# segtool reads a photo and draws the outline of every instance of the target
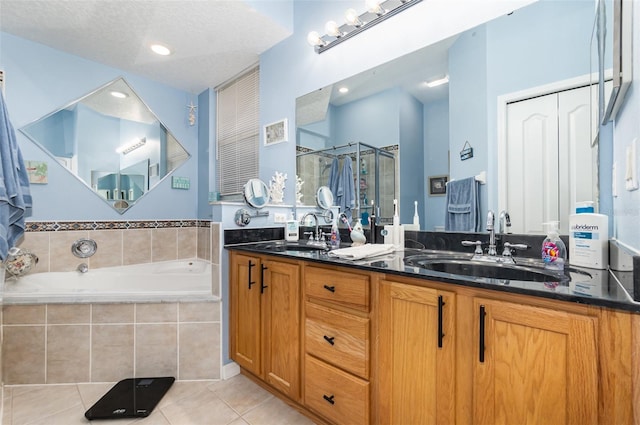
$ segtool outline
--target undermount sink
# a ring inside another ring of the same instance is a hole
[[[294,241],[283,241],[273,241],[261,243],[256,245],[258,248],[263,249],[269,251],[281,252],[288,251],[329,251],[329,246],[325,243],[313,243],[311,244],[306,241],[292,242]]]
[[[416,267],[445,273],[483,278],[503,280],[511,280],[541,282],[551,282],[568,283],[571,279],[569,273],[561,273],[525,265],[513,264],[507,264],[495,262],[475,261],[468,258],[434,258],[433,256],[421,255],[414,255],[404,259],[405,264]],[[569,269],[573,273],[587,274],[587,273],[574,269]]]

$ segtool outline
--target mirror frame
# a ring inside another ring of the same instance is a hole
[[[628,0],[613,0],[613,80],[612,78],[613,85],[610,96],[599,103],[605,107],[601,122],[604,126],[610,121],[614,120],[624,101],[625,96],[628,89],[631,84],[633,76],[632,64],[633,60],[633,2]],[[605,78],[604,58],[599,58],[599,78],[601,83]],[[603,6],[604,0],[598,0],[597,5],[598,9],[598,13],[602,13],[606,8]],[[600,43],[604,44],[605,31],[600,31],[598,35]],[[607,53],[600,50],[600,54]],[[604,21],[604,16],[602,16],[602,21]],[[600,96],[604,96],[603,91]]]

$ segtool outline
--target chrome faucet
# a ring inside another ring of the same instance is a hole
[[[499,233],[502,234],[510,234],[511,232],[511,223],[509,214],[506,210],[502,210],[499,215]]]
[[[76,270],[81,273],[87,273],[89,269],[87,264],[86,263],[82,263],[78,265]]]
[[[314,218],[315,222],[315,233],[310,234],[310,241],[314,240],[318,241],[320,240],[319,223],[317,215],[313,212],[308,212],[302,216],[301,221],[303,223],[305,223],[308,216],[312,216]]]
[[[493,210],[488,210],[486,229],[489,233],[489,241],[488,256],[496,256],[497,254],[496,246],[495,229],[495,216]]]

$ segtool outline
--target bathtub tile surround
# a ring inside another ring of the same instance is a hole
[[[74,271],[81,262],[86,262],[90,268],[99,268],[191,258],[200,258],[219,265],[219,224],[204,220],[183,220],[171,221],[61,222],[27,222],[24,240],[20,243],[20,247],[29,249],[37,255],[40,261],[33,272]],[[79,259],[71,254],[71,243],[80,238],[94,239],[99,246],[95,255],[86,259]],[[217,255],[214,259],[211,254]]]
[[[189,303],[98,304],[79,304],[15,305],[3,307],[4,321],[3,374],[6,385],[96,382],[113,382],[130,377],[169,375],[181,380],[220,379],[221,356],[220,333],[220,302],[195,302]]]

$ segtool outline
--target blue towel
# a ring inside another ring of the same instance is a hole
[[[9,118],[4,99],[0,92],[0,227],[0,259],[5,261],[9,248],[14,246],[17,241],[23,236],[25,224],[25,210],[33,205],[30,193],[28,175],[16,138],[15,132]]]
[[[339,166],[338,159],[334,158],[332,162],[328,179],[327,184],[331,191],[335,198],[338,192],[339,176]]]
[[[465,179],[451,181],[447,184],[445,222],[445,231],[462,231],[475,232],[480,230],[479,225],[479,208],[478,183],[473,176]]]
[[[336,195],[336,204],[340,207],[340,211],[345,213],[350,222],[352,219],[352,210],[355,206],[355,191],[352,164],[352,160],[348,155],[343,160],[343,165],[342,170],[339,175],[338,184]]]

